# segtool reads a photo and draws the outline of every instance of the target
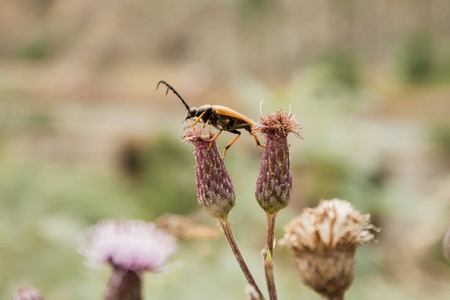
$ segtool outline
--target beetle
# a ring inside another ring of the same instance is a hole
[[[195,107],[190,108],[188,105],[176,90],[169,84],[162,80],[158,82],[156,89],[157,89],[161,83],[167,87],[166,96],[170,89],[179,98],[186,108],[187,114],[184,120],[197,119],[189,126],[191,127],[195,126],[199,121],[203,122],[202,130],[207,123],[220,131],[212,138],[212,139],[208,149],[210,149],[214,140],[224,131],[227,131],[237,135],[230,144],[226,146],[223,155],[224,159],[227,150],[234,144],[241,134],[238,130],[243,129],[249,132],[255,139],[257,146],[266,147],[261,144],[257,136],[253,133],[252,128],[254,126],[255,122],[249,118],[227,107],[219,105],[208,105],[210,104],[203,105],[197,108]]]

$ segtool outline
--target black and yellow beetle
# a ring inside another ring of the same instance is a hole
[[[257,136],[252,132],[252,128],[255,122],[249,118],[227,107],[218,105],[203,105],[197,108],[196,107],[190,108],[176,90],[169,84],[162,80],[157,83],[157,90],[160,84],[164,84],[167,88],[166,95],[170,89],[183,103],[187,110],[186,120],[197,118],[191,126],[195,126],[199,121],[203,122],[202,130],[207,123],[220,131],[215,135],[211,141],[210,148],[213,142],[224,130],[238,135],[231,143],[225,147],[223,157],[225,157],[226,151],[234,144],[241,134],[242,133],[237,130],[244,129],[250,133],[254,138],[258,146],[265,147],[265,146],[261,144]]]

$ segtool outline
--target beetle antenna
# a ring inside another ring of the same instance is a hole
[[[166,96],[168,93],[170,89],[175,95],[177,95],[184,105],[188,111],[190,110],[189,106],[187,104],[177,91],[169,84],[166,82],[162,80],[158,82],[156,89],[156,91],[161,83],[165,85],[167,87]]]

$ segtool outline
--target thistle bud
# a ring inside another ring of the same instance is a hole
[[[255,196],[260,206],[268,213],[274,213],[287,206],[292,196],[292,175],[290,170],[289,146],[287,140],[288,133],[293,133],[300,138],[298,131],[301,128],[293,116],[285,112],[278,111],[266,116],[261,115],[260,120],[253,128],[254,133],[260,132],[266,136],[266,146],[261,165],[260,172],[257,180]]]
[[[205,211],[213,217],[226,220],[228,214],[233,207],[235,202],[235,191],[231,179],[226,170],[224,162],[220,155],[215,141],[212,141],[213,133],[204,134],[200,129],[194,131],[187,131],[184,140],[190,142],[194,145],[194,151],[196,162],[196,180],[197,198],[199,203]]]
[[[374,237],[370,230],[379,230],[369,223],[369,215],[362,215],[352,207],[350,203],[337,199],[322,201],[317,208],[306,208],[300,216],[294,219],[285,227],[286,233],[280,243],[287,246],[292,250],[296,263],[297,268],[304,283],[312,288],[317,292],[328,299],[341,298],[352,283],[354,275],[354,257],[356,249],[365,242],[371,241]]]

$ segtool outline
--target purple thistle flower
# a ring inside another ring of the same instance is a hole
[[[36,288],[32,287],[23,287],[18,290],[16,294],[13,295],[12,300],[43,300],[43,299],[40,293]]]
[[[177,249],[176,241],[174,237],[159,229],[152,223],[139,220],[104,220],[89,228],[86,232],[84,239],[80,239],[80,247],[79,252],[88,259],[92,266],[101,263],[108,263],[115,267],[138,272],[145,271],[160,272]]]
[[[265,134],[266,140],[266,146],[261,165],[260,172],[257,180],[255,196],[259,204],[267,213],[272,214],[287,206],[292,196],[292,175],[290,171],[290,167],[289,146],[287,142],[287,137],[289,133],[293,133],[298,137],[300,137],[298,130],[302,129],[292,115],[282,111],[278,111],[266,116],[261,115],[260,120],[253,128],[253,132]]]
[[[227,172],[224,161],[219,154],[217,146],[215,141],[211,141],[213,137],[212,133],[205,134],[200,130],[187,131],[183,139],[194,145],[194,152],[196,160],[196,180],[197,198],[199,203],[205,211],[213,217],[226,220],[229,211],[233,208],[235,201],[235,192],[233,184],[230,177]]]
[[[141,275],[143,271],[161,272],[169,259],[176,252],[177,247],[175,238],[155,226],[155,224],[138,220],[123,220],[119,221],[111,220],[105,220],[89,228],[86,232],[84,238],[80,239],[80,247],[79,252],[86,257],[92,265],[107,263],[113,267],[113,273],[109,281],[104,300],[141,300]]]

